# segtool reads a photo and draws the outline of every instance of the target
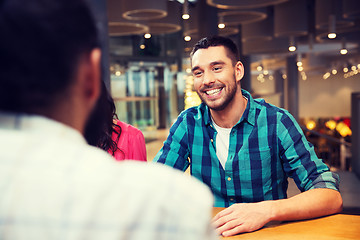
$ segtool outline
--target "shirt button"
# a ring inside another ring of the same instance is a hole
[[[228,177],[227,180],[230,181],[231,181],[231,177]]]

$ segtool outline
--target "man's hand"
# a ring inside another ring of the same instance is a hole
[[[220,235],[229,236],[245,232],[251,232],[259,229],[271,220],[280,221],[287,221],[308,219],[333,214],[341,211],[342,207],[342,199],[339,192],[331,189],[320,188],[316,189],[313,189],[303,192],[288,199],[269,201],[264,201],[256,203],[243,203],[235,204],[220,212],[213,218],[213,223]]]
[[[265,202],[251,203],[243,203],[235,204],[218,213],[213,219],[213,223],[217,231],[220,235],[227,236],[231,236],[239,233],[256,231],[261,228],[267,223],[271,220],[272,212],[272,206],[271,201],[263,201]]]

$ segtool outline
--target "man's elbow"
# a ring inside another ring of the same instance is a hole
[[[334,190],[333,193],[333,198],[332,196],[331,200],[333,204],[332,203],[333,214],[341,212],[343,208],[343,200],[341,195],[340,192]]]

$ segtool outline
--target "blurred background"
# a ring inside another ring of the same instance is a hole
[[[182,110],[199,104],[200,100],[193,89],[193,80],[190,68],[189,53],[194,43],[205,36],[218,35],[230,37],[239,47],[241,60],[245,67],[245,75],[241,82],[243,88],[247,90],[256,98],[263,98],[269,102],[290,111],[302,127],[309,141],[313,143],[318,154],[333,170],[351,171],[360,176],[360,50],[360,0],[180,0],[176,1],[164,0],[92,0],[102,38],[104,55],[103,59],[104,79],[115,101],[118,115],[121,120],[137,127],[143,131],[146,138],[149,161],[155,155],[168,133],[168,129]]]

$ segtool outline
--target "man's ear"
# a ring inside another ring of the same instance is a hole
[[[235,66],[235,76],[237,81],[239,81],[243,78],[244,74],[244,69],[243,64],[239,61],[238,61]]]
[[[101,50],[98,48],[94,48],[89,55],[88,64],[89,64],[87,70],[88,70],[85,75],[84,83],[83,84],[85,96],[91,102],[96,102],[100,94],[101,88],[100,82],[101,80]]]

